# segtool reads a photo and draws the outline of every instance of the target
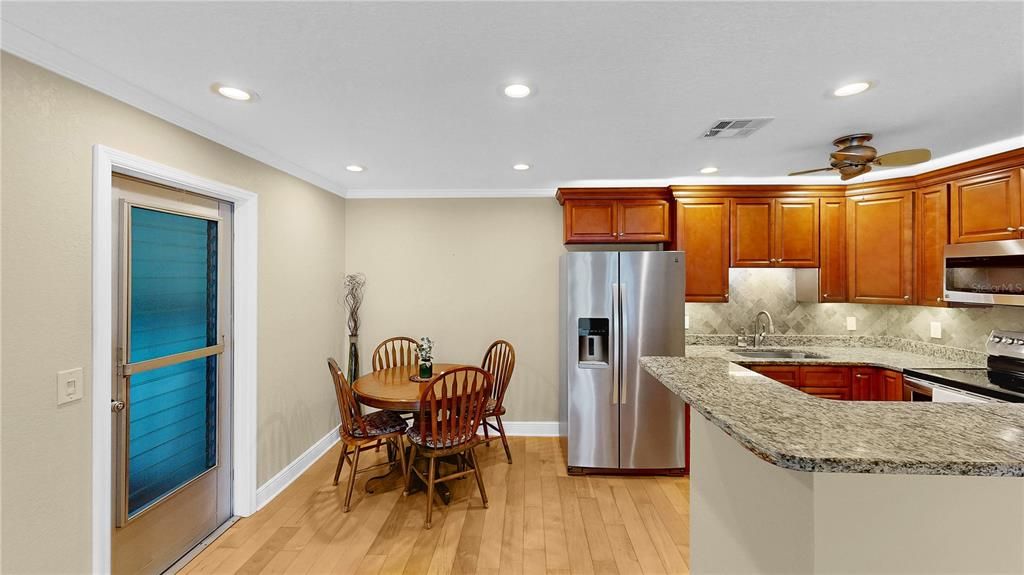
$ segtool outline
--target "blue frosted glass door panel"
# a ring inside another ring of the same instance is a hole
[[[218,343],[217,306],[217,221],[132,206],[130,224],[128,363],[134,364],[209,347]],[[131,375],[128,380],[127,505],[129,517],[216,465],[217,459],[217,356],[210,356],[179,362]]]
[[[131,265],[130,269],[131,295],[129,362],[137,362],[201,348],[216,344],[217,290],[217,223],[211,220],[141,208],[133,206],[131,216]]]
[[[129,411],[128,482],[128,511],[130,515],[191,480],[216,464],[216,395],[217,357],[210,356],[149,371],[131,376],[129,383],[130,406]]]

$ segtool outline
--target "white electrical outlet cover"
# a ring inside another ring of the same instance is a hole
[[[846,318],[846,329],[849,331],[856,331],[857,327],[857,320],[855,316],[850,316]]]
[[[687,313],[685,316],[684,314],[684,325],[685,329],[689,329],[690,327],[690,317]]]
[[[69,370],[61,371],[57,373],[57,404],[60,405],[75,401],[82,399],[84,383],[82,367]]]
[[[930,324],[930,338],[942,339],[942,333],[941,322],[937,321],[931,321]]]

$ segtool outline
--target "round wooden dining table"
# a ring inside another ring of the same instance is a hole
[[[375,371],[357,378],[353,384],[353,391],[358,401],[366,406],[402,412],[418,412],[420,408],[420,398],[428,383],[412,381],[409,377],[418,374],[418,365],[409,365]],[[433,375],[438,375],[444,371],[464,366],[464,364],[434,363],[433,368]]]
[[[357,378],[352,385],[354,394],[360,403],[372,407],[401,412],[411,412],[418,415],[420,410],[420,399],[429,382],[412,381],[409,377],[418,374],[418,365],[409,365],[375,371]],[[392,483],[402,479],[401,469],[390,449],[388,455],[392,465],[388,472],[367,480],[365,486],[366,492],[373,493],[377,485],[383,483]],[[436,485],[436,494],[447,504],[451,502],[451,493],[449,487],[442,482]],[[463,364],[434,363],[433,374],[435,376],[447,370],[465,366]],[[415,474],[411,474],[410,492],[426,490]],[[407,448],[407,460],[411,455]]]

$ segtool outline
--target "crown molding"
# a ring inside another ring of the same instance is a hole
[[[337,195],[345,197],[345,189],[330,179],[296,164],[256,144],[236,135],[113,74],[102,68],[7,21],[0,19],[2,30],[0,37],[0,49],[59,75],[97,91],[256,160]]]
[[[453,198],[476,199],[525,198],[555,198],[555,189],[525,188],[527,189],[499,189],[487,190],[465,189],[348,189],[345,194],[346,199],[440,199]]]

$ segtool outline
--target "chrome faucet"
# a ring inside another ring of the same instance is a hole
[[[769,313],[765,310],[761,310],[756,314],[754,322],[754,348],[760,347],[767,332],[774,335],[775,331],[773,321]],[[762,321],[762,315],[767,320],[767,324]]]

